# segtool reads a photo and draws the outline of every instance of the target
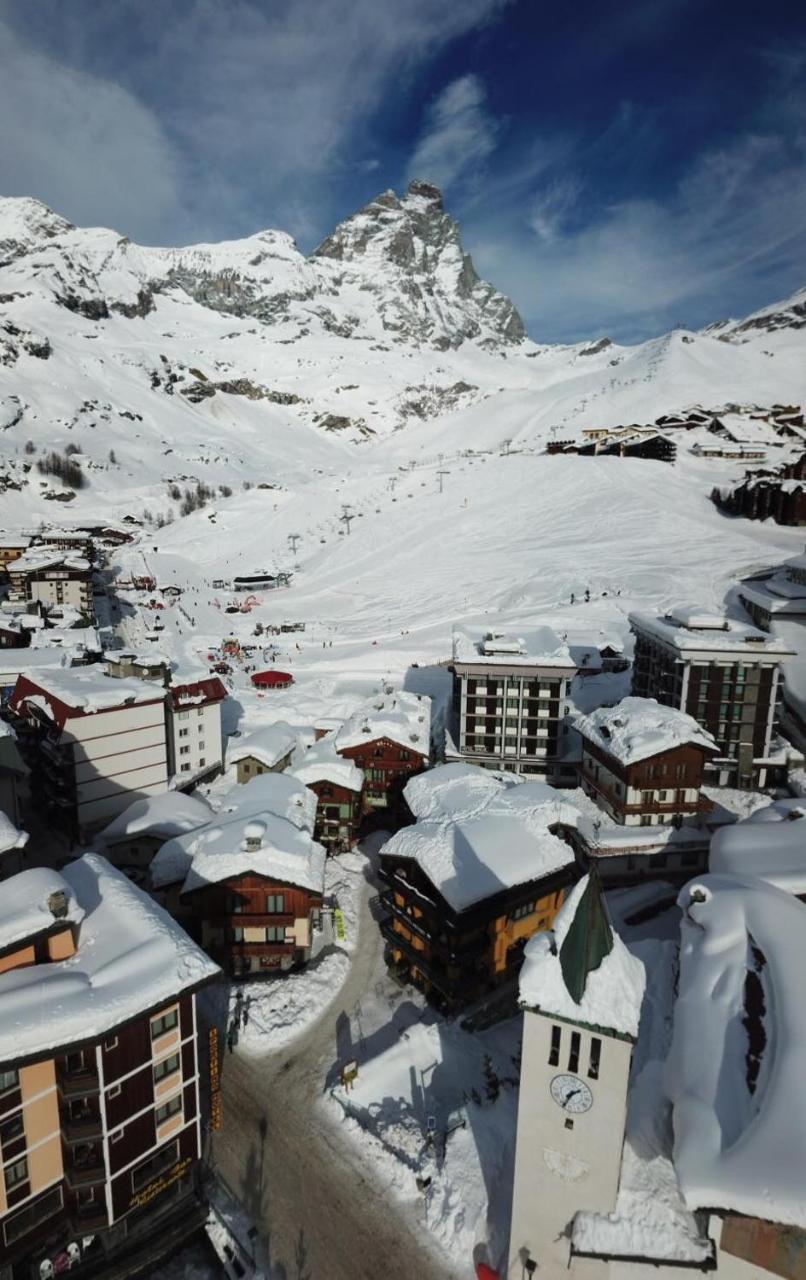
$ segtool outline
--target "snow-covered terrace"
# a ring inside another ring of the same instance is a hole
[[[107,1031],[140,1014],[175,999],[183,991],[214,978],[219,968],[206,956],[163,909],[100,856],[89,853],[66,866],[62,873],[39,869],[23,872],[3,883],[3,938],[9,938],[21,919],[28,929],[39,920],[47,924],[47,897],[59,889],[68,895],[68,919],[79,923],[78,950],[69,960],[37,965],[0,974],[0,1062],[53,1053],[54,1048],[101,1038]]]
[[[748,625],[693,607],[677,607],[670,614],[659,616],[638,612],[629,614],[631,624],[670,646],[686,653],[720,653],[766,655],[776,659],[788,656],[792,652],[782,641]]]
[[[475,638],[462,631],[455,631],[453,639],[453,660],[462,664],[554,667],[571,673],[577,669],[567,644],[550,626],[541,626],[530,632],[528,637],[513,637],[491,632],[487,636]]]

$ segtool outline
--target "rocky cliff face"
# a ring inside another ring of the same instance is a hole
[[[346,220],[316,249],[312,257],[342,266],[345,281],[374,293],[384,329],[398,341],[429,341],[442,350],[476,338],[489,346],[520,343],[525,335],[524,325],[512,302],[477,276],[471,257],[464,251],[456,221],[444,211],[441,191],[429,183],[414,180],[402,200],[390,189]]]
[[[522,342],[525,327],[512,303],[477,275],[470,257],[463,249],[457,224],[444,210],[441,192],[430,184],[414,182],[402,199],[387,191],[339,225],[308,259],[284,232],[265,231],[241,241],[174,249],[143,248],[107,230],[79,230],[33,199],[0,201],[1,261],[6,267],[6,288],[13,288],[15,275],[29,286],[32,276],[64,306],[86,318],[100,320],[115,314],[141,319],[152,307],[154,295],[178,290],[206,308],[228,315],[253,318],[264,325],[287,325],[289,342],[316,332],[379,342],[424,345],[443,351],[473,340],[492,350]]]

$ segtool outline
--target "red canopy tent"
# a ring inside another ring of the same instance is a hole
[[[251,677],[251,682],[256,688],[267,689],[273,689],[286,688],[293,684],[293,676],[289,673],[278,671],[264,671],[254,673]]]

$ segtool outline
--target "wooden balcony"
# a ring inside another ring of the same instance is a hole
[[[85,1069],[80,1071],[58,1073],[57,1078],[58,1089],[65,1098],[73,1098],[92,1095],[99,1093],[99,1082],[97,1073]]]

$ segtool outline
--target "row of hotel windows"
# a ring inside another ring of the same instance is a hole
[[[246,939],[247,943],[286,943],[286,926],[266,926],[264,927],[250,927],[245,930],[243,928],[237,927],[227,930],[228,940],[234,943],[243,943]],[[245,940],[244,936],[245,932],[249,935]]]
[[[510,678],[508,688],[510,692],[522,692],[526,697],[558,697],[562,682],[555,680],[514,680]],[[505,679],[483,678],[467,678],[466,683],[466,691],[469,696],[498,695],[502,694],[506,683]]]

